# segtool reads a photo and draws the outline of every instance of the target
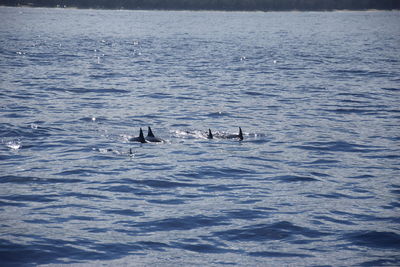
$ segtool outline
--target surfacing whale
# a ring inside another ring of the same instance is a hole
[[[239,127],[239,134],[222,135],[217,133],[217,137],[225,139],[239,139],[239,141],[242,141],[243,139],[243,135],[241,127]],[[210,128],[207,137],[209,139],[213,139],[214,137],[214,136],[211,131],[211,129]]]
[[[240,140],[241,141],[243,140],[243,136],[241,127],[239,127],[239,134],[235,135],[237,134],[229,135],[228,135],[224,138],[231,139],[236,139],[236,138]]]
[[[151,142],[164,142],[164,140],[160,138],[154,136],[154,135],[149,125],[148,127],[148,133],[145,139],[146,141]]]
[[[129,139],[129,141],[134,142],[147,143],[144,137],[143,133],[142,128],[140,128],[140,132],[138,137],[134,137]]]
[[[207,139],[213,139],[213,135],[211,131],[211,129],[209,129],[207,137]]]

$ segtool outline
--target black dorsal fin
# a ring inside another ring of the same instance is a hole
[[[242,140],[243,140],[243,135],[241,127],[239,127],[239,139]]]
[[[142,128],[140,128],[140,133],[138,139],[138,141],[142,143],[146,143],[146,141],[143,134]]]
[[[210,128],[208,134],[207,138],[209,139],[213,139],[213,135],[211,131],[211,130]]]
[[[147,137],[155,137],[149,125],[148,127],[148,132]]]

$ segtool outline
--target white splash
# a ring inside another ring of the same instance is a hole
[[[9,141],[4,144],[9,148],[13,150],[17,150],[21,148],[22,147],[22,143],[19,141]]]

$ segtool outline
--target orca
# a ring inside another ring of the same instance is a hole
[[[140,128],[140,132],[138,137],[134,137],[129,139],[129,141],[135,142],[146,143],[147,143],[144,137],[143,133],[142,128]]]
[[[207,137],[207,139],[213,139],[213,135],[211,131],[211,129],[209,129]]]
[[[236,138],[240,140],[241,141],[243,140],[243,136],[241,127],[239,127],[239,134],[235,135],[237,134],[229,135],[228,135],[224,138],[231,139],[236,139]]]
[[[155,137],[149,125],[148,128],[148,133],[145,139],[146,140],[149,142],[164,142],[164,140],[160,138]]]

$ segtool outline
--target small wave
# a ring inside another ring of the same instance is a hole
[[[362,231],[358,232],[348,233],[344,238],[352,243],[360,246],[364,246],[373,248],[390,249],[396,249],[396,250],[400,249],[400,235],[396,233],[392,232],[367,231],[366,231]]]
[[[330,141],[328,142],[310,142],[305,145],[296,146],[292,146],[293,148],[297,148],[305,150],[327,151],[338,152],[352,152],[367,153],[380,151],[382,149],[377,149],[377,147],[362,145],[355,144],[344,141]]]
[[[0,176],[0,183],[78,183],[84,181],[80,179],[70,178],[72,179],[54,178],[43,178],[28,176],[21,176],[8,175],[4,176]]]
[[[336,109],[325,109],[324,111],[332,112],[336,113],[345,114],[350,114],[354,113],[357,114],[376,115],[380,113],[381,111],[382,110],[372,109],[353,108],[338,108]]]
[[[144,185],[149,187],[158,188],[168,188],[187,187],[196,187],[200,185],[198,184],[187,183],[171,181],[162,179],[146,179],[142,180],[138,179],[124,179],[119,181],[122,182],[129,184]]]
[[[366,199],[373,198],[373,196],[361,196],[351,195],[339,193],[332,193],[328,194],[311,194],[307,195],[307,197],[314,198],[321,198],[338,199],[343,199],[341,198],[348,199]],[[354,189],[353,191],[355,192]]]
[[[348,177],[351,179],[366,179],[375,178],[375,176],[366,174],[367,175],[362,175]]]
[[[312,182],[319,181],[319,180],[314,178],[308,177],[299,176],[291,175],[284,175],[282,176],[278,176],[273,178],[273,179],[278,180],[282,182],[288,183],[297,182]]]
[[[18,195],[14,195],[1,197],[1,198],[13,201],[20,202],[42,202],[40,203],[47,202],[52,202],[57,200],[55,198],[59,197],[57,196],[59,195],[45,195],[47,196],[39,195],[25,195],[22,194]]]
[[[306,164],[315,165],[328,165],[338,163],[340,163],[340,161],[336,160],[329,160],[323,159],[319,159],[308,163]]]
[[[167,205],[179,205],[187,203],[183,200],[174,198],[175,199],[158,200],[160,199],[148,200],[149,203],[153,203]]]
[[[400,257],[397,256],[393,258],[381,258],[376,260],[366,261],[360,264],[360,266],[374,267],[375,266],[399,266],[400,264]]]
[[[247,253],[251,256],[262,257],[268,257],[266,258],[275,257],[280,257],[278,258],[285,257],[302,257],[300,258],[309,257],[313,257],[313,255],[297,253],[280,252],[274,251],[260,251],[258,252],[253,252]]]
[[[143,212],[139,212],[128,209],[116,209],[114,210],[104,210],[101,212],[108,214],[114,214],[124,216],[133,216],[131,217],[143,216],[144,214]]]
[[[304,227],[298,226],[286,221],[281,221],[276,223],[270,224],[260,224],[248,226],[238,229],[234,229],[223,231],[218,232],[214,232],[214,236],[218,237],[225,240],[238,242],[245,241],[256,241],[277,240],[281,240],[289,237],[293,235],[302,235],[309,238],[319,238],[328,234],[321,232]]]
[[[347,225],[356,225],[356,223],[354,223],[350,220],[344,220],[336,219],[332,217],[328,216],[316,216],[313,218],[320,220],[321,220],[338,224]]]
[[[188,216],[175,218],[170,218],[159,220],[154,221],[142,222],[131,224],[136,228],[141,229],[141,232],[147,232],[170,231],[179,231],[190,230],[204,227],[208,227],[222,225],[227,225],[228,223],[223,218],[217,217],[211,217],[203,215],[196,215],[192,216]]]
[[[139,97],[150,98],[159,99],[163,99],[172,98],[174,97],[170,94],[164,93],[159,92],[161,93],[157,93],[147,94],[139,95]]]
[[[270,214],[265,211],[260,210],[244,209],[240,209],[236,210],[230,210],[222,211],[222,213],[226,214],[227,217],[231,219],[236,219],[251,220],[255,220],[255,219],[268,217],[269,215]]]
[[[199,253],[228,253],[237,252],[237,250],[222,248],[218,246],[210,244],[198,243],[183,243],[173,242],[173,247],[177,248],[191,251]]]

